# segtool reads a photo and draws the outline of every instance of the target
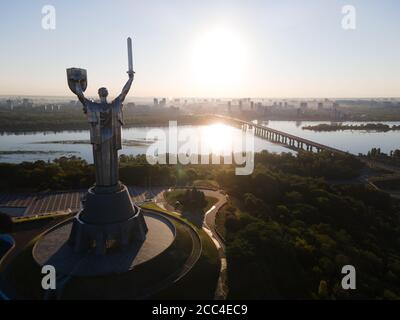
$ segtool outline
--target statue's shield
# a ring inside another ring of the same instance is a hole
[[[87,86],[87,73],[85,69],[77,68],[69,68],[65,71],[67,71],[67,75],[68,85],[71,91],[75,94],[76,94],[76,83],[79,82],[81,86],[83,92],[86,90]]]

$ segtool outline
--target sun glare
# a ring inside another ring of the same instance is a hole
[[[214,154],[224,155],[225,154],[230,154],[232,149],[232,128],[226,125],[220,123],[209,125],[204,127],[202,134],[202,138],[203,142],[210,150]]]
[[[215,27],[199,35],[194,44],[192,54],[192,69],[196,84],[208,91],[219,93],[229,90],[234,90],[235,85],[239,84],[245,67],[246,57],[246,48],[240,36],[234,29],[226,27]]]

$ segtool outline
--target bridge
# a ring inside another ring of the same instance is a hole
[[[244,131],[253,130],[255,135],[270,142],[282,145],[286,147],[297,151],[302,150],[313,152],[319,152],[324,150],[336,153],[345,154],[349,154],[349,153],[335,148],[293,135],[289,134],[288,133],[250,122],[239,119],[221,115],[214,114],[213,116],[223,122],[232,126],[239,128]]]

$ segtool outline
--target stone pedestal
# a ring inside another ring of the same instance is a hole
[[[113,188],[107,188],[103,189],[94,187],[90,188],[83,203],[83,209],[76,216],[74,220],[68,243],[73,248],[75,252],[84,252],[93,251],[98,254],[105,254],[108,250],[122,249],[128,246],[134,242],[142,242],[146,239],[147,227],[143,215],[140,208],[132,203],[127,187],[121,184]]]

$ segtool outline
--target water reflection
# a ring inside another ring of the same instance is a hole
[[[92,150],[90,145],[86,143],[89,138],[89,131],[63,131],[61,132],[42,132],[26,134],[8,134],[0,135],[0,162],[7,162],[18,163],[24,161],[34,161],[39,160],[50,161],[60,156],[77,155],[92,163]],[[330,123],[328,122],[310,122],[304,121],[300,123],[293,121],[270,121],[264,125],[334,147],[355,154],[368,152],[372,147],[379,147],[386,153],[400,147],[400,131],[384,132],[366,132],[352,131],[330,132],[314,132],[301,129],[310,124]],[[192,136],[196,137],[202,145],[207,147],[210,153],[222,155],[229,154],[242,137],[242,130],[218,123],[204,126],[178,126],[178,132],[188,130]],[[131,155],[145,154],[149,147],[154,141],[145,141],[147,132],[155,128],[149,127],[140,127],[136,128],[123,128],[123,139],[128,142],[124,144],[120,154]],[[271,152],[292,152],[284,147],[269,142],[256,137],[254,141],[254,151],[267,150]],[[167,133],[164,141],[158,141],[168,143],[168,127],[160,127],[159,129]],[[400,122],[379,122],[397,126]]]
[[[201,135],[200,139],[202,143],[208,146],[213,154],[223,155],[231,153],[233,150],[233,144],[235,139],[233,138],[237,135],[237,131],[233,128],[224,124],[217,123],[219,124],[208,125],[201,128]]]

